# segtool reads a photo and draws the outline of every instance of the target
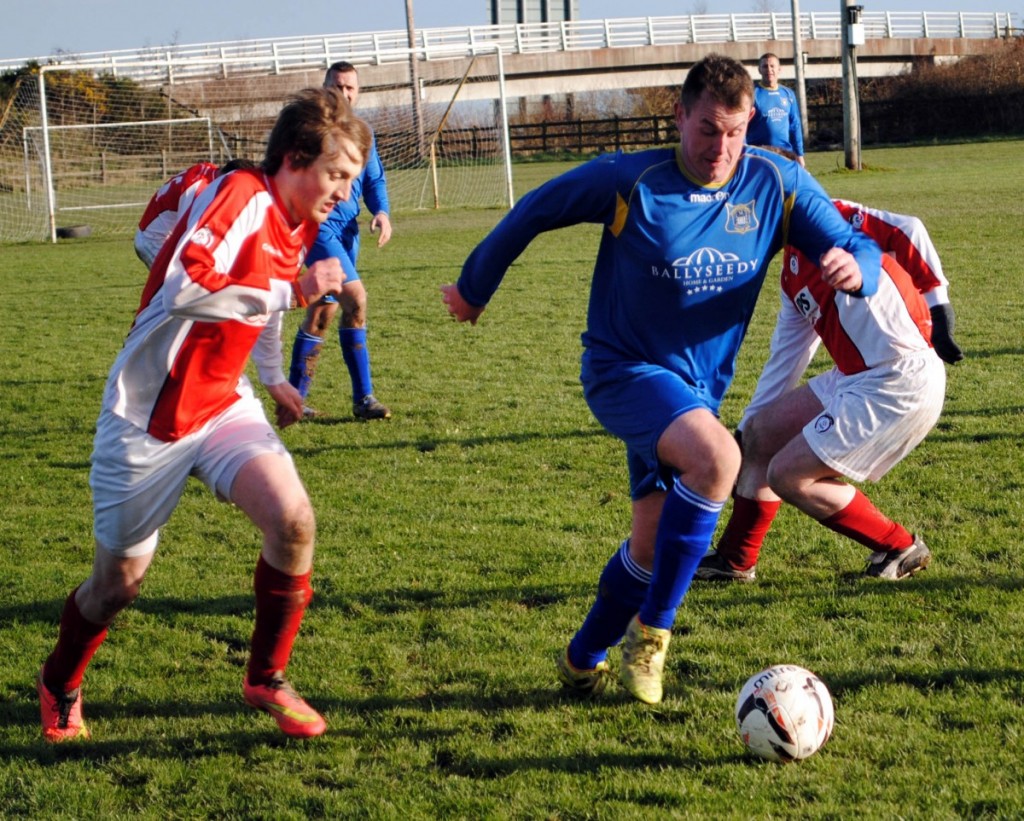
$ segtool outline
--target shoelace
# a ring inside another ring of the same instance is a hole
[[[636,655],[636,664],[649,668],[654,657],[662,648],[662,639],[658,636],[650,636],[645,633],[640,643],[640,646]]]
[[[56,697],[58,709],[58,720],[57,725],[59,729],[66,729],[68,725],[70,717],[70,713],[77,699],[78,694],[77,690]]]

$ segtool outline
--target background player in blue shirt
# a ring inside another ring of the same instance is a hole
[[[805,166],[802,122],[796,97],[792,89],[779,85],[780,61],[774,53],[765,53],[759,59],[759,72],[763,80],[754,87],[754,114],[748,127],[747,142],[752,145],[774,146],[793,152],[801,166]]]
[[[392,233],[385,173],[374,141],[365,170],[353,183],[351,196],[347,201],[339,203],[321,228],[317,239],[306,260],[307,265],[329,257],[340,258],[346,278],[339,298],[326,297],[309,308],[293,344],[289,381],[306,400],[326,332],[340,302],[342,315],[339,325],[339,342],[352,385],[354,416],[365,420],[390,418],[391,411],[374,397],[366,333],[367,295],[356,268],[359,246],[359,199],[363,199],[373,216],[370,226],[372,232],[380,231],[377,246],[381,247],[389,241]],[[331,65],[325,74],[324,87],[339,89],[353,108],[358,98],[359,88],[357,70],[349,63],[341,61]],[[317,413],[307,407],[304,412],[308,417]]]
[[[781,246],[792,243],[820,263],[825,281],[840,289],[869,294],[876,285],[880,251],[874,242],[844,221],[817,182],[794,161],[744,144],[752,109],[753,85],[743,65],[729,58],[710,53],[689,71],[674,113],[681,140],[679,147],[597,157],[528,193],[467,258],[457,284],[442,285],[443,300],[456,320],[476,322],[513,261],[540,232],[584,222],[604,226],[591,286],[581,374],[585,398],[599,423],[626,443],[632,502],[632,532],[604,568],[595,601],[582,627],[556,659],[562,684],[582,694],[599,694],[609,679],[608,648],[623,640],[621,682],[637,699],[654,704],[662,698],[662,672],[675,615],[709,543],[739,470],[740,452],[735,439],[716,416],[769,263]]]

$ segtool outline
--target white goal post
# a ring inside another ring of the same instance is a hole
[[[228,77],[211,70],[205,77],[141,82],[72,66],[48,65],[18,75],[11,97],[0,104],[0,242],[57,240],[58,229],[71,223],[87,223],[92,235],[131,238],[140,215],[153,192],[169,177],[200,160],[221,164],[232,158],[262,159],[266,138],[281,106],[292,92],[322,82],[326,66],[285,75],[267,69]],[[392,212],[434,208],[509,208],[512,203],[511,166],[501,51],[492,54],[421,60],[415,96],[408,68],[358,66],[362,88],[356,112],[372,126],[386,173]],[[167,60],[154,58],[154,67],[164,66]]]

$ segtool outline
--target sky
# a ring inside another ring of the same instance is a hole
[[[252,39],[406,29],[406,0],[340,0],[117,0],[0,0],[0,60],[40,57],[62,52],[91,52]],[[639,0],[625,5],[619,0],[578,0],[581,19],[684,15],[711,11],[715,13],[790,12],[792,0]],[[412,0],[415,28],[476,26],[489,24],[489,0]],[[868,11],[1012,11],[1012,3],[1002,0],[916,0],[882,0],[876,5],[867,0],[862,3]],[[820,11],[838,12],[843,0],[798,0],[801,13]]]

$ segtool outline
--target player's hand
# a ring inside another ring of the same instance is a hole
[[[948,364],[954,364],[964,359],[965,355],[953,338],[953,334],[955,323],[955,315],[951,304],[947,303],[931,307],[930,311],[932,322],[932,335],[931,340],[934,348],[939,357]]]
[[[824,253],[819,260],[819,267],[821,271],[823,281],[835,290],[850,293],[855,293],[863,287],[863,277],[855,257],[843,248],[833,247]]]
[[[340,292],[346,276],[342,270],[340,261],[335,257],[329,257],[318,261],[312,264],[298,280],[298,285],[308,304],[312,304],[328,293],[336,295]]]
[[[385,245],[390,240],[392,232],[392,226],[388,214],[384,212],[379,212],[373,219],[370,224],[370,228],[371,234],[379,231],[380,235],[378,239],[377,246],[379,248]]]
[[[474,326],[484,310],[483,306],[473,306],[462,297],[455,284],[445,284],[440,287],[442,298],[450,315],[460,322],[468,321]]]
[[[266,387],[271,396],[275,401],[275,410],[277,426],[282,429],[302,419],[304,402],[302,397],[298,390],[288,382],[284,382]]]

